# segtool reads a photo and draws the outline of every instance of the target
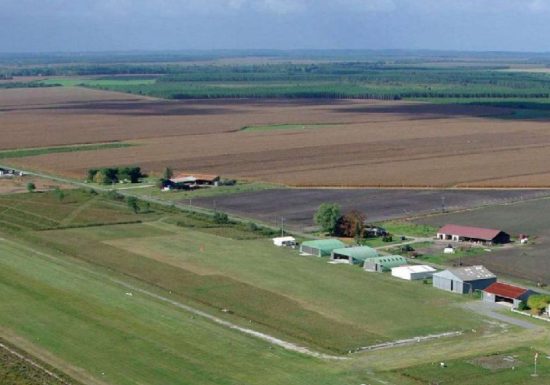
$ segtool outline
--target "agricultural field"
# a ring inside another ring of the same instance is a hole
[[[314,227],[313,216],[319,205],[325,202],[332,202],[340,204],[343,212],[357,210],[365,214],[370,223],[380,222],[398,218],[410,217],[441,212],[443,202],[446,210],[457,210],[535,198],[549,195],[550,191],[542,190],[449,190],[374,189],[275,189],[214,198],[207,197],[193,200],[193,204],[206,208],[216,207],[221,210],[241,216],[253,218],[274,225],[279,225],[282,216],[287,226],[302,231]],[[433,236],[435,232],[418,234],[409,232],[394,226],[387,229],[395,234],[404,234],[418,236]]]
[[[362,346],[435,333],[459,330],[465,335],[439,340],[452,355],[457,354],[456,343],[480,344],[474,350],[483,353],[496,349],[494,336],[504,332],[502,342],[516,329],[484,322],[481,317],[460,306],[472,299],[438,291],[423,283],[395,280],[385,274],[369,274],[354,266],[328,264],[323,258],[299,256],[297,250],[276,248],[263,232],[242,225],[216,223],[204,215],[187,214],[154,205],[136,214],[114,194],[94,194],[88,191],[71,190],[61,200],[55,192],[3,195],[0,200],[4,208],[0,233],[0,296],[5,299],[0,304],[0,330],[6,339],[83,383],[123,385],[144,382],[151,384],[228,383],[287,384],[289,379],[298,384],[357,384],[393,374],[375,366],[373,370],[366,370],[362,360],[370,361],[371,353],[347,353]],[[235,327],[251,329],[318,352],[345,357],[349,360],[324,360],[239,332]],[[417,345],[433,355],[431,342]],[[530,341],[535,335],[527,335],[515,341]],[[202,314],[221,320],[213,322]]]
[[[489,385],[496,384],[501,385],[524,384],[540,384],[550,381],[550,357],[548,350],[528,349],[524,348],[516,350],[495,353],[490,355],[457,359],[449,361],[444,360],[444,367],[438,361],[397,371],[394,380],[403,385],[424,384],[474,385],[479,384]],[[534,354],[539,352],[537,363],[536,377],[534,366]]]
[[[491,252],[487,252],[477,256],[468,257],[467,263],[472,264],[476,263],[483,264],[495,273],[540,283],[550,284],[550,220],[546,214],[550,208],[550,199],[543,198],[534,200],[494,206],[459,212],[430,216],[418,219],[414,222],[436,226],[440,226],[449,223],[502,229],[515,237],[522,233],[531,236],[531,242],[527,245],[515,247],[503,247],[493,248]]]
[[[502,119],[513,114],[515,109],[511,107],[437,104],[402,101],[348,100],[159,100],[142,96],[73,87],[0,90],[0,134],[3,138],[1,149],[53,147],[95,143],[124,142],[110,148],[99,148],[93,151],[52,151],[1,160],[6,164],[82,179],[89,168],[139,164],[146,172],[159,174],[167,165],[177,170],[218,174],[229,178],[298,186],[322,186],[345,187],[353,186],[486,187],[537,187],[550,185],[550,172],[547,147],[549,142],[548,125],[546,121]],[[245,127],[261,127],[250,130]]]
[[[34,184],[37,192],[53,190],[57,188],[66,189],[71,189],[75,187],[73,185],[55,182],[49,179],[34,176],[26,175],[24,176],[0,177],[0,195],[4,194],[23,193],[28,191],[27,186],[30,182]]]

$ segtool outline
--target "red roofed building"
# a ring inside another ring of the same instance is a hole
[[[510,235],[501,230],[489,229],[476,227],[447,224],[438,230],[437,239],[455,241],[457,242],[461,241],[496,244],[507,243],[510,241]]]
[[[497,302],[504,302],[513,304],[514,307],[518,307],[519,303],[522,301],[526,301],[532,295],[537,293],[529,289],[524,288],[508,284],[497,282],[495,282],[483,290],[483,299],[484,301],[496,303]]]

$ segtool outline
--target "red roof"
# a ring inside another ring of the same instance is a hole
[[[514,299],[518,299],[529,290],[524,288],[523,288],[503,283],[496,282],[487,287],[484,291],[493,294],[503,297],[508,298]]]
[[[463,237],[469,238],[478,239],[489,241],[495,238],[498,234],[502,232],[501,230],[481,228],[475,227],[455,225],[451,224],[448,224],[439,229],[438,233],[453,235],[457,235]]]

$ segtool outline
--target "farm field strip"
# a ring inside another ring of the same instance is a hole
[[[423,103],[379,101],[266,100],[258,101],[213,100],[207,101],[170,101],[133,97],[125,100],[121,94],[71,87],[48,90],[17,89],[0,91],[0,109],[4,102],[10,105],[10,110],[0,115],[0,134],[7,139],[2,144],[3,148],[37,147],[36,138],[44,138],[42,146],[64,146],[81,143],[101,143],[117,141],[129,141],[140,146],[129,148],[115,148],[73,153],[55,153],[10,159],[10,164],[80,179],[84,178],[87,168],[118,165],[139,165],[149,172],[158,173],[168,166],[177,169],[219,174],[226,177],[300,186],[409,186],[422,187],[483,186],[487,187],[550,186],[548,160],[550,133],[547,122],[498,119],[489,117],[510,114],[513,109],[488,106],[431,105]],[[42,107],[31,108],[17,101],[35,94]],[[282,129],[242,131],[242,127],[286,127]],[[336,128],[316,130],[327,124]],[[60,104],[73,97],[74,103]]]
[[[255,330],[237,325],[185,304],[136,286],[124,281],[111,277],[107,277],[109,281],[117,285],[133,291],[138,292],[152,298],[169,304],[222,326],[259,339],[281,347],[287,350],[296,352],[318,358],[330,360],[339,360],[346,359],[346,357],[325,354],[314,351],[308,348],[291,343]],[[63,263],[63,260],[35,249],[5,239],[1,239],[2,242],[10,244],[13,246],[41,256],[57,263]],[[99,279],[106,279],[105,275],[79,265],[77,269],[94,276]],[[75,264],[72,268],[76,268]]]
[[[28,308],[40,308],[43,313],[34,313],[38,323],[25,322],[17,324],[15,318],[23,310],[14,302],[3,303],[1,307],[10,306],[11,312],[2,312],[0,319],[3,325],[7,325],[72,365],[82,376],[83,368],[90,375],[113,384],[128,384],[146,380],[148,384],[174,383],[183,384],[193,378],[201,383],[218,383],[221,378],[227,379],[222,383],[235,384],[247,378],[254,381],[263,375],[263,371],[253,372],[245,362],[253,357],[255,361],[264,361],[271,374],[268,383],[284,384],[283,374],[300,370],[305,378],[313,379],[324,374],[323,384],[334,384],[337,377],[347,377],[339,368],[330,369],[320,361],[312,361],[297,353],[285,353],[284,349],[272,348],[264,342],[257,343],[257,338],[249,337],[213,323],[185,315],[180,308],[176,311],[174,306],[136,290],[132,296],[125,295],[124,291],[129,289],[107,280],[105,276],[94,272],[84,271],[63,259],[44,261],[44,253],[38,254],[43,263],[33,257],[36,253],[27,249],[22,252],[19,244],[13,245],[2,242],[0,246],[3,256],[0,262],[4,267],[4,272],[10,272],[14,278],[24,273],[29,287],[26,291],[14,292],[15,284],[4,276],[0,288],[3,293],[13,295],[13,301],[17,300],[22,295],[27,296],[39,287],[51,298],[39,304],[35,298],[27,297],[26,303]],[[82,313],[71,327],[62,331],[63,324],[74,310]],[[58,295],[64,295],[64,306],[59,309],[49,307],[59,301]],[[30,263],[34,264],[33,272],[17,269],[18,264],[22,267]],[[17,262],[14,257],[6,258],[6,247],[21,260]],[[97,316],[85,315],[84,307],[95,312]],[[212,366],[212,361],[221,355],[225,357]],[[126,355],[127,351],[140,351],[139,355]],[[217,339],[208,339],[207,335],[215,335]],[[144,313],[142,308],[148,308],[151,312]],[[109,322],[103,317],[110,314]],[[159,365],[159,360],[164,360],[165,364]],[[58,280],[61,273],[65,278]],[[111,343],[118,341],[118,346]]]

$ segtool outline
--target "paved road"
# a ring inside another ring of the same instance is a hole
[[[480,300],[480,301],[469,302],[469,303],[463,305],[464,308],[471,310],[479,314],[493,319],[499,321],[514,325],[526,329],[535,329],[541,327],[526,320],[519,319],[514,317],[508,316],[498,312],[506,308],[502,305],[486,302]]]

